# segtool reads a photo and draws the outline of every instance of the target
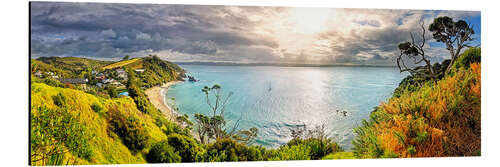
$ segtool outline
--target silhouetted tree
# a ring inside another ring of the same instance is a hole
[[[446,73],[448,73],[456,60],[460,55],[461,50],[466,47],[469,47],[469,41],[473,41],[472,35],[475,33],[473,29],[472,25],[463,20],[459,20],[455,22],[452,18],[445,16],[439,17],[434,19],[433,23],[429,25],[429,31],[431,31],[434,39],[445,44],[447,49],[450,53],[451,57],[451,61],[447,68]]]
[[[402,72],[409,72],[413,76],[424,77],[433,79],[436,83],[436,74],[433,69],[429,56],[425,54],[424,46],[426,42],[426,36],[425,38],[426,31],[424,27],[424,22],[420,22],[420,26],[422,30],[421,35],[420,41],[416,41],[413,33],[410,33],[411,41],[409,42],[399,43],[398,47],[400,51],[400,55],[397,58],[397,65],[401,73]],[[413,65],[417,65],[423,63],[424,63],[424,66],[411,66],[404,62],[408,60],[412,61]]]

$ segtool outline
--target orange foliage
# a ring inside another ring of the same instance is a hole
[[[394,153],[401,157],[430,157],[453,156],[468,156],[473,155],[480,150],[481,143],[480,106],[481,91],[480,74],[480,63],[471,64],[471,69],[460,69],[453,76],[449,76],[439,82],[435,85],[427,85],[423,87],[418,91],[404,93],[400,98],[393,98],[387,103],[382,103],[378,112],[384,112],[390,115],[390,119],[382,122],[375,123],[372,128],[383,149]]]

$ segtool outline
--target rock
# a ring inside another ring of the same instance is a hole
[[[188,81],[192,82],[196,82],[200,80],[196,80],[193,76],[188,76]]]

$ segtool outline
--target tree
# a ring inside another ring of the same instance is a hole
[[[437,74],[435,73],[428,55],[425,54],[424,46],[426,42],[426,36],[425,38],[426,31],[424,27],[424,22],[420,22],[420,26],[422,30],[421,37],[421,41],[416,41],[412,33],[410,32],[411,42],[405,42],[398,45],[399,51],[400,49],[400,54],[397,58],[397,65],[401,73],[402,72],[409,72],[412,76],[416,76],[421,77],[430,78],[436,82],[436,78]],[[413,61],[412,64],[416,65],[424,63],[424,66],[420,66],[412,67],[404,62],[408,60]]]
[[[115,98],[118,97],[118,93],[116,89],[116,87],[112,86],[108,86],[107,89],[108,93],[111,98]]]
[[[202,114],[195,114],[195,119],[197,123],[197,130],[196,128],[201,143],[205,144],[207,139],[206,136],[210,137],[209,133],[211,132],[211,125],[209,117],[206,116]]]
[[[224,97],[221,91],[221,85],[216,84],[211,87],[206,86],[201,90],[205,95],[207,103],[213,116],[208,116],[201,114],[195,114],[195,120],[197,123],[197,132],[201,142],[203,143],[207,142],[211,139],[219,140],[225,138],[232,138],[238,141],[249,143],[257,136],[258,129],[253,127],[248,130],[241,130],[237,131],[238,125],[241,118],[237,120],[231,129],[226,129],[226,121],[224,117],[225,108],[229,100],[233,93],[231,92]]]
[[[127,56],[124,56],[122,60],[128,60],[130,56],[129,55],[125,55]]]
[[[433,23],[429,25],[429,31],[431,31],[434,39],[439,42],[446,44],[446,49],[450,52],[451,58],[451,62],[447,68],[446,73],[449,73],[453,65],[456,60],[460,55],[461,50],[466,47],[469,47],[469,42],[473,40],[472,35],[475,33],[472,26],[465,21],[461,20],[455,22],[452,18],[446,16],[440,17],[434,19]]]
[[[205,86],[202,90],[203,94],[204,92],[206,96],[206,102],[209,106],[213,114],[211,118],[210,119],[211,127],[213,134],[215,138],[216,139],[220,138],[224,136],[223,132],[224,134],[223,128],[225,127],[226,123],[224,119],[224,113],[226,105],[233,93],[231,92],[224,98],[221,93],[221,86],[217,84],[214,84],[211,88],[207,86]],[[210,96],[211,94],[214,99],[213,104],[211,100]]]

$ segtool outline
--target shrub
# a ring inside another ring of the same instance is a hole
[[[115,98],[118,97],[118,93],[116,89],[116,87],[112,86],[108,86],[107,88],[106,86],[107,92],[111,98]]]
[[[268,160],[273,160],[271,161],[280,160],[310,160],[310,148],[307,146],[303,144],[298,144],[300,145],[293,145],[291,146],[285,145],[276,150],[271,151],[268,155],[269,156]]]
[[[198,151],[199,153],[200,149],[197,144],[195,140],[191,138],[177,134],[171,134],[169,135],[168,136],[168,144],[174,148],[176,152],[178,152],[181,158],[182,163],[183,162],[195,162],[199,160]]]
[[[94,112],[101,113],[103,111],[103,107],[98,103],[93,103],[91,106],[91,107]]]
[[[211,162],[218,161],[216,162],[235,161],[259,161],[264,160],[263,155],[265,151],[265,148],[257,146],[247,146],[243,144],[239,143],[232,139],[228,138],[224,138],[215,141],[217,142],[212,143],[207,146],[207,152],[205,156],[206,160]]]
[[[286,144],[289,146],[299,145],[303,145],[307,146],[310,150],[310,159],[316,160],[320,159],[328,154],[336,152],[343,151],[337,144],[330,139],[326,139],[312,138],[304,139],[296,138],[291,140]]]
[[[127,117],[121,113],[114,107],[108,111],[109,116],[110,130],[116,133],[122,140],[125,145],[133,152],[137,152],[147,147],[149,143],[150,137],[147,132],[144,126],[139,121],[139,120],[132,116]]]
[[[62,107],[64,107],[66,104],[66,95],[65,97],[62,93],[58,93],[57,95],[52,96],[53,103],[57,106]]]
[[[64,156],[67,151],[78,157],[90,160],[94,155],[88,142],[93,138],[93,135],[87,133],[87,128],[79,122],[64,109],[49,109],[45,107],[34,107],[31,112],[31,140],[30,142],[31,158],[32,165],[60,165],[64,164]],[[65,164],[72,164],[68,160]]]
[[[457,71],[460,68],[466,68],[466,69],[470,67],[470,64],[476,63],[480,63],[481,61],[481,48],[477,47],[472,47],[474,48],[470,48],[462,53],[460,57],[458,58],[457,59],[454,65],[454,67]]]
[[[42,82],[50,86],[59,87],[64,87],[66,86],[59,81],[55,79],[51,78],[46,78],[42,80]]]
[[[175,148],[169,145],[167,140],[163,140],[153,145],[146,157],[147,161],[151,163],[174,163],[181,162],[181,158],[177,151],[176,153]]]
[[[353,142],[355,155],[364,158],[397,157],[425,157],[448,156],[467,156],[476,155],[475,151],[480,150],[481,142],[480,108],[481,96],[481,79],[480,64],[472,63],[469,69],[461,68],[457,70],[455,74],[447,76],[436,84],[427,84],[423,86],[416,92],[406,91],[402,92],[400,97],[393,97],[386,103],[381,104],[376,111],[372,112],[370,117],[370,121],[363,121],[363,125],[353,131],[358,135]]]

